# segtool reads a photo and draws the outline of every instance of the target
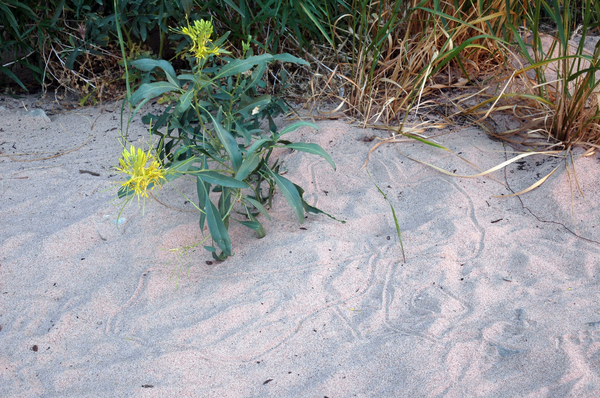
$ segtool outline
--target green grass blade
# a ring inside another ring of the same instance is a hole
[[[299,2],[300,7],[302,8],[304,12],[309,18],[326,39],[330,45],[332,47],[336,47],[335,46],[332,39],[331,38],[320,23],[316,18],[312,12],[307,8],[303,2]]]
[[[405,254],[403,246],[403,244],[401,236],[401,232],[395,210],[392,204],[386,195],[375,182],[369,172],[366,170],[369,177],[378,190],[389,204],[392,212],[397,233],[401,247],[403,257],[403,261],[406,262]]]
[[[0,65],[0,72],[4,73],[5,74],[16,83],[26,91],[28,91],[26,87],[24,85],[12,71],[5,67]]]

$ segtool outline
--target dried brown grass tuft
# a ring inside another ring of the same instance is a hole
[[[340,43],[337,47],[337,55],[340,60],[340,77],[346,84],[348,94],[341,99],[347,104],[347,113],[361,119],[366,123],[401,123],[408,110],[419,101],[437,94],[443,89],[454,87],[464,87],[465,83],[488,76],[506,61],[503,49],[504,45],[498,38],[504,34],[502,28],[508,19],[515,17],[507,12],[504,0],[479,1],[475,4],[464,2],[457,3],[426,0],[403,2],[385,1],[359,2],[360,14],[343,16],[334,24],[333,29]],[[347,29],[341,28],[342,20],[347,22]],[[521,5],[514,3],[514,10]],[[403,19],[396,18],[399,13]]]

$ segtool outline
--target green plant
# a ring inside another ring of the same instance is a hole
[[[234,42],[239,42],[251,36],[253,43],[267,52],[276,53],[280,51],[288,39],[292,37],[303,47],[311,46],[311,40],[319,44],[326,43],[333,45],[331,35],[330,24],[332,17],[338,13],[340,9],[344,10],[348,8],[344,0],[264,0],[260,1],[246,0],[237,1],[229,0],[211,0],[209,1],[196,1],[201,13],[206,12],[213,18],[217,27],[231,31]]]
[[[269,218],[266,207],[271,206],[275,189],[279,188],[300,222],[304,222],[305,212],[324,213],[303,200],[303,189],[284,177],[279,159],[273,159],[273,149],[284,148],[316,154],[323,157],[335,169],[334,161],[319,145],[307,143],[293,143],[283,139],[284,135],[302,126],[317,127],[312,123],[300,121],[279,131],[272,118],[288,110],[284,101],[266,94],[260,94],[260,90],[265,84],[262,79],[268,63],[277,61],[302,64],[306,62],[288,54],[274,55],[267,54],[253,55],[248,43],[244,43],[243,58],[233,59],[219,56],[227,53],[222,47],[227,35],[211,42],[212,24],[206,21],[196,21],[178,32],[191,38],[190,60],[193,67],[190,73],[176,74],[171,64],[165,60],[142,59],[131,62],[134,67],[143,71],[162,70],[168,80],[142,84],[131,96],[130,103],[137,106],[134,115],[145,102],[167,93],[178,96],[177,104],[169,105],[160,117],[149,113],[141,120],[152,124],[151,133],[160,137],[156,150],[161,167],[156,169],[154,161],[148,156],[136,162],[129,152],[130,163],[139,165],[130,167],[129,179],[125,181],[118,194],[120,198],[132,197],[134,193],[143,194],[154,186],[187,175],[194,176],[198,195],[197,209],[200,213],[199,224],[202,232],[207,224],[214,245],[203,247],[212,252],[215,259],[222,260],[233,254],[228,230],[231,219],[255,231],[262,238],[266,232],[257,218],[260,213]],[[261,127],[261,120],[268,120],[269,131],[265,132]]]
[[[398,27],[401,21],[400,14],[407,9],[402,0],[390,1],[353,0],[350,9],[358,11],[344,14],[336,20],[333,29],[340,44],[337,48],[344,49],[345,53],[336,50],[338,62],[347,63],[351,69],[350,76],[351,87],[347,101],[354,113],[369,119],[374,113],[373,106],[378,96],[382,76],[378,77],[377,73],[380,69],[382,57],[386,51],[386,46],[391,35]]]
[[[13,71],[19,65],[31,71],[35,79],[41,83],[43,68],[40,55],[44,45],[44,41],[55,36],[59,29],[57,25],[63,11],[64,0],[44,3],[36,3],[29,1],[7,0],[0,0],[0,75],[5,75],[27,91],[26,86]]]
[[[332,28],[335,33],[337,58],[340,63],[346,64],[343,79],[350,84],[349,95],[340,98],[348,105],[349,112],[362,118],[365,122],[401,123],[404,115],[422,98],[434,96],[442,89],[477,81],[479,77],[498,67],[505,59],[502,51],[511,32],[504,25],[522,10],[520,1],[487,0],[443,2],[428,0],[384,0],[380,1],[354,0],[351,7],[361,11],[342,15],[336,19]]]
[[[511,134],[522,134],[525,139],[535,136],[528,132],[545,133],[566,149],[574,145],[588,144],[595,145],[600,141],[600,102],[598,98],[600,81],[597,77],[600,67],[600,46],[596,45],[592,51],[585,50],[586,39],[593,28],[599,28],[600,2],[592,0],[578,2],[570,0],[559,1],[536,0],[532,11],[527,17],[531,29],[529,38],[515,34],[520,55],[530,64],[516,71],[514,75],[522,78],[522,85],[515,87],[516,92],[500,96],[515,105],[519,116],[528,121],[522,128],[509,132]],[[540,25],[542,9],[556,28],[556,37],[546,36],[546,46],[543,42]],[[576,32],[574,17],[579,14],[583,18]],[[577,31],[581,35],[578,44],[569,40]],[[528,76],[528,71],[534,71],[534,76]]]
[[[369,177],[377,189],[384,198],[388,203],[390,206],[394,221],[398,238],[400,243],[402,255],[403,257],[403,261],[406,262],[406,259],[402,241],[402,236],[397,217],[395,210],[391,202],[388,198],[387,196],[375,182],[370,174],[367,169],[366,171]]]
[[[525,157],[537,154],[563,158],[568,171],[569,159],[577,183],[572,146],[581,146],[588,149],[582,156],[587,156],[600,147],[600,80],[596,77],[600,69],[600,44],[596,44],[593,49],[586,49],[585,43],[591,32],[599,27],[600,13],[600,3],[596,0],[586,0],[579,2],[568,0],[537,0],[530,2],[523,2],[514,6],[524,11],[522,15],[508,10],[511,3],[507,2],[507,13],[502,18],[501,30],[488,29],[490,34],[479,34],[464,41],[453,49],[447,48],[437,59],[425,76],[434,76],[441,68],[453,61],[460,66],[464,51],[471,51],[481,47],[474,40],[486,39],[496,44],[505,59],[512,60],[505,64],[509,74],[495,81],[498,85],[497,95],[482,94],[487,98],[469,109],[458,109],[460,116],[478,117],[475,122],[492,135],[518,145],[533,146],[540,150],[524,152],[488,170],[469,176],[460,176],[424,162],[419,162],[446,174],[463,178],[487,175]],[[488,124],[488,116],[499,113],[509,113],[523,123],[515,129],[496,131],[494,122]],[[558,165],[530,186],[520,191],[503,197],[520,195],[537,188],[558,170]],[[542,32],[542,21],[549,22],[554,30],[554,37]],[[520,66],[516,66],[518,58],[513,55],[508,44],[509,39],[515,43],[513,48],[523,61]],[[491,21],[493,14],[482,14],[478,22]],[[433,10],[427,11],[449,20],[452,16]],[[472,29],[475,22],[461,22],[463,27]],[[578,43],[571,40],[576,34],[580,34]],[[397,133],[414,138],[399,129]],[[425,143],[432,145],[424,139],[418,139]]]

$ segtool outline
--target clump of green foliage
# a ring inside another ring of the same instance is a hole
[[[204,246],[218,260],[223,260],[232,254],[231,241],[228,231],[231,220],[256,231],[257,237],[263,237],[266,232],[258,217],[261,213],[268,218],[267,208],[271,205],[277,187],[292,208],[299,222],[304,223],[305,212],[324,213],[306,202],[303,197],[303,189],[281,175],[281,161],[272,157],[274,148],[287,148],[322,156],[335,170],[335,164],[329,155],[317,144],[305,143],[293,143],[283,138],[286,134],[304,126],[316,128],[314,124],[302,121],[290,125],[279,131],[272,118],[288,110],[285,102],[268,94],[261,94],[260,89],[266,84],[263,80],[268,63],[274,62],[307,63],[289,54],[272,55],[268,54],[254,55],[248,43],[243,43],[242,58],[237,59],[229,58],[223,48],[227,35],[213,42],[211,38],[213,27],[211,22],[200,20],[178,31],[191,40],[190,59],[192,70],[177,76],[171,64],[165,60],[139,59],[131,64],[143,72],[163,71],[166,80],[142,84],[131,96],[130,103],[136,107],[134,115],[146,101],[166,94],[177,100],[160,115],[148,114],[141,120],[151,124],[151,134],[161,137],[156,147],[157,159],[139,150],[139,162],[135,161],[137,153],[124,151],[123,169],[129,176],[119,191],[119,198],[125,198],[142,193],[164,181],[168,182],[185,175],[194,176],[198,198],[199,224],[202,232],[207,225],[213,244]],[[262,120],[268,121],[268,131],[260,127]],[[162,165],[155,168],[157,161]]]

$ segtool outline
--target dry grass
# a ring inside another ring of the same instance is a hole
[[[458,8],[452,2],[442,2],[436,9],[435,2],[413,0],[409,2],[372,1],[357,2],[361,12],[340,17],[332,27],[337,39],[336,54],[340,64],[339,78],[345,82],[347,95],[338,97],[347,104],[347,113],[361,119],[366,123],[401,123],[407,111],[419,101],[438,94],[439,90],[456,86],[460,87],[488,75],[505,62],[504,43],[497,38],[503,36],[502,27],[511,16],[507,14],[504,0],[482,1],[475,8],[462,1]],[[398,13],[405,16],[400,20],[395,17]]]
[[[448,109],[442,116],[448,125],[460,118],[480,126],[491,135],[504,140],[517,147],[521,145],[535,147],[490,169],[467,177],[483,176],[507,166],[523,157],[541,153],[564,158],[567,171],[576,177],[572,147],[582,146],[588,149],[582,156],[588,156],[600,147],[600,63],[600,45],[589,51],[584,48],[584,40],[593,27],[592,18],[600,19],[600,3],[596,0],[584,0],[580,3],[568,0],[536,0],[532,3],[515,1],[508,10],[504,0],[479,1],[474,4],[463,0],[457,8],[452,2],[443,2],[435,9],[432,1],[424,0],[418,3],[414,0],[405,11],[406,17],[394,30],[390,30],[377,58],[363,57],[377,53],[368,46],[373,42],[366,39],[356,52],[368,64],[372,62],[370,70],[355,63],[352,75],[344,77],[352,87],[352,95],[345,100],[350,113],[362,119],[364,124],[392,130],[392,137],[375,145],[404,142],[406,138],[448,150],[434,144],[429,137],[415,133],[420,127],[404,125],[409,112],[415,114],[440,105]],[[540,31],[542,9],[555,28],[555,37],[546,36]],[[555,168],[529,187],[510,196],[523,194],[543,184],[559,168]],[[584,16],[576,30],[582,37],[579,43],[570,42],[576,23],[569,19],[574,15]],[[498,116],[511,119],[518,127],[506,129],[496,123]],[[445,174],[455,175],[431,164],[420,162]]]

